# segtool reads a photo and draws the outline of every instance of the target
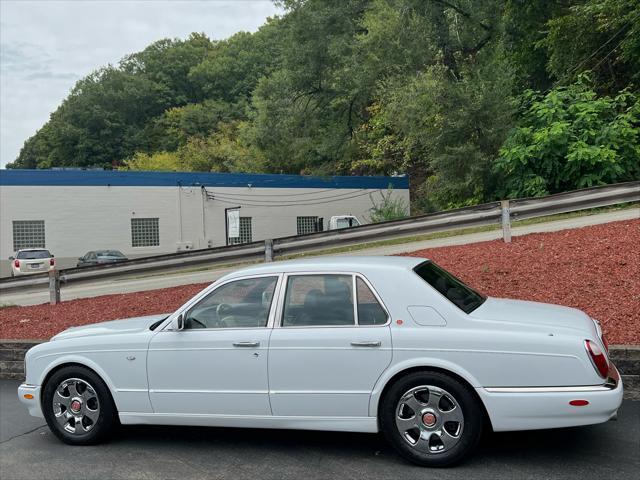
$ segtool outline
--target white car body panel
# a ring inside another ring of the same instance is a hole
[[[478,308],[467,315],[411,270],[425,259],[394,257],[331,258],[271,263],[234,272],[212,284],[171,315],[159,315],[72,328],[31,349],[26,355],[27,377],[18,394],[32,415],[42,416],[40,393],[48,374],[58,366],[74,362],[92,368],[110,388],[122,423],[332,430],[371,432],[378,431],[377,414],[382,393],[391,380],[412,368],[440,369],[461,378],[475,389],[496,431],[560,427],[604,422],[613,416],[622,401],[622,382],[609,385],[597,374],[583,345],[586,338],[603,345],[595,322],[579,310],[537,303],[489,298]],[[386,324],[373,326],[280,326],[287,275],[339,272],[364,279],[390,318]],[[214,328],[174,331],[177,317],[212,291],[228,282],[267,275],[279,277],[266,328]],[[587,407],[574,407],[568,403],[576,398],[590,401]],[[161,324],[153,331],[148,326],[161,320]],[[34,395],[34,400],[24,400],[24,393]]]

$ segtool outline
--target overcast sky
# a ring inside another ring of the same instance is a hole
[[[185,37],[192,32],[203,32],[213,39],[223,39],[239,31],[255,31],[268,17],[280,13],[270,0],[21,0],[0,0],[0,166],[15,160],[25,140],[37,131],[66,96],[76,81],[100,66],[117,63],[124,55],[141,50],[154,41],[168,37]]]

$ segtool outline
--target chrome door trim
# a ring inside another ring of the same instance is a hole
[[[573,386],[551,387],[485,387],[484,389],[489,393],[569,393],[573,392],[578,393],[610,391],[616,387],[607,383],[603,385],[585,386]]]

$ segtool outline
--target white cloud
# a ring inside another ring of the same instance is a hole
[[[15,159],[25,140],[46,122],[50,114],[66,96],[77,80],[99,67],[108,64],[115,64],[125,55],[141,50],[149,44],[162,38],[184,38],[192,32],[203,32],[213,39],[225,38],[239,31],[255,31],[270,16],[281,12],[270,0],[223,1],[209,0],[128,0],[62,1],[0,0],[0,168]]]

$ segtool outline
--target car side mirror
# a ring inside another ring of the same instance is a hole
[[[179,331],[184,329],[184,314],[181,314],[173,320],[171,325],[172,329],[172,330]]]
[[[8,260],[12,261],[16,259],[15,258],[14,256],[10,256],[9,258],[8,256]]]
[[[84,257],[79,257],[78,260],[82,262],[83,260],[84,262]]]

